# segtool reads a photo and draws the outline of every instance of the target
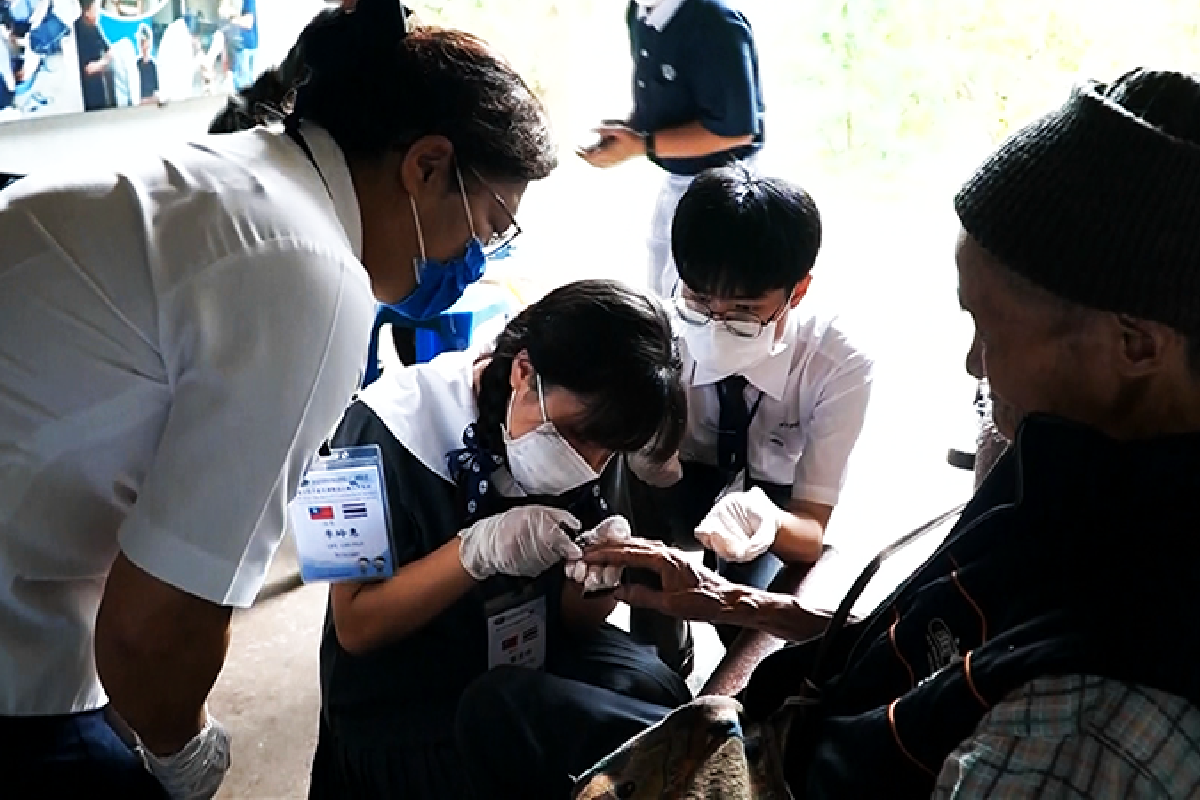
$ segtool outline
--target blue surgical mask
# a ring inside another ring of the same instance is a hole
[[[487,259],[481,242],[475,232],[461,173],[455,166],[471,237],[462,256],[444,261],[431,260],[426,256],[423,236],[415,200],[410,196],[420,251],[420,255],[414,259],[414,271],[417,284],[412,293],[399,302],[388,305],[392,309],[412,319],[420,321],[434,318],[453,305],[463,294],[467,286],[479,280],[485,271]]]

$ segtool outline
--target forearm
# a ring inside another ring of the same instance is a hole
[[[377,583],[337,584],[330,590],[335,629],[340,643],[349,653],[362,654],[389,642],[404,638],[421,629],[472,588],[476,583],[462,566],[459,556],[460,537],[455,536],[435,552],[402,568],[390,579]]]
[[[708,131],[698,120],[684,125],[660,130],[654,132],[654,145],[657,156],[661,158],[695,158],[722,152],[749,144],[753,141],[753,136],[749,134],[735,137],[721,136]]]
[[[781,516],[780,526],[771,550],[783,563],[813,563],[821,557],[825,525],[818,520],[802,512],[784,512]]]
[[[205,722],[204,705],[222,667],[228,648],[231,610],[187,595],[160,584],[168,593],[180,595],[164,602],[137,590],[121,594],[107,589],[97,617],[95,639],[96,669],[114,710],[140,737],[146,747],[155,755],[166,756],[178,752],[200,731]],[[137,568],[120,555],[110,574],[110,582]],[[152,587],[155,596],[162,590]]]
[[[790,642],[803,641],[823,632],[827,626],[828,618],[813,613],[801,607],[796,597],[737,585],[733,585],[722,594],[720,615],[711,622],[715,624],[728,624],[760,631]]]

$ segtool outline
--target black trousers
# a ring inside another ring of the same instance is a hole
[[[569,798],[575,778],[632,737],[657,722],[688,698],[680,697],[667,704],[635,697],[549,673],[499,667],[473,683],[461,700],[456,727],[456,740],[468,780],[478,798]]]
[[[626,633],[608,624],[552,647],[543,670],[509,667],[494,668],[473,681],[459,699],[448,737],[432,736],[420,743],[391,741],[381,731],[362,736],[347,734],[348,727],[323,719],[314,764],[309,799],[344,798],[452,800],[456,798],[550,797],[571,789],[562,764],[589,766],[649,723],[691,699],[687,686],[649,647],[635,643]],[[619,726],[594,729],[592,724],[611,707],[652,709]],[[446,728],[445,720],[427,720],[429,730]],[[583,734],[586,740],[575,746],[565,737]],[[565,745],[572,757],[565,763],[559,746]],[[540,787],[553,785],[559,788],[546,794]]]
[[[31,797],[116,797],[134,800],[166,800],[166,791],[144,767],[140,759],[109,725],[103,709],[75,714],[33,717],[0,717],[0,765],[8,776],[6,782],[25,786]]]

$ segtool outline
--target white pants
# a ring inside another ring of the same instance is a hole
[[[668,173],[659,192],[652,219],[648,242],[648,276],[647,287],[649,291],[669,300],[674,294],[679,278],[671,252],[671,233],[673,217],[680,199],[691,183],[695,176],[681,176]]]
[[[667,172],[657,199],[648,239],[648,262],[647,287],[649,291],[665,299],[672,298],[677,288],[679,277],[671,252],[671,234],[673,218],[679,201],[696,176],[675,175]],[[742,163],[756,174],[757,153]]]

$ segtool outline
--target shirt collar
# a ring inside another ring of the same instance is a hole
[[[370,408],[401,445],[431,471],[452,482],[447,460],[447,453],[463,446],[465,428],[479,418],[474,383],[475,354],[469,351],[452,351],[440,355],[427,363],[389,369],[359,395],[359,399]]]
[[[301,135],[310,148],[320,174],[328,188],[339,221],[344,229],[353,253],[361,262],[363,246],[362,222],[359,205],[347,162],[340,148],[326,130],[305,120],[301,125]],[[308,165],[308,159],[304,156],[304,163]]]
[[[651,10],[638,3],[638,19],[646,25],[655,29],[661,33],[669,23],[686,0],[662,0]]]

